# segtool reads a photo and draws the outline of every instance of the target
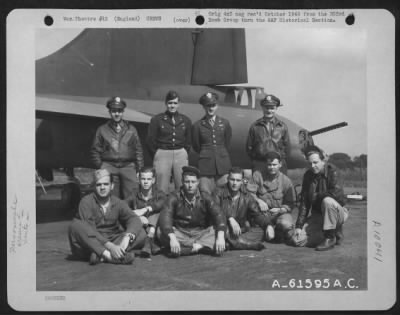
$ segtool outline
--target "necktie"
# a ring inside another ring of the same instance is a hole
[[[175,119],[173,114],[171,117],[172,124],[173,123],[175,126]]]
[[[211,117],[211,119],[209,119],[209,122],[211,126],[214,126],[214,121]]]

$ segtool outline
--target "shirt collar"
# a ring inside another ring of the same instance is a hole
[[[193,199],[192,200],[188,200],[184,192],[183,188],[182,187],[180,191],[181,197],[189,206],[193,207],[197,199],[199,199],[201,197],[200,192],[198,189],[197,191],[193,197]]]

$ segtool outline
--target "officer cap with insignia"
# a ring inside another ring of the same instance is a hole
[[[201,105],[206,106],[217,104],[218,99],[218,95],[216,93],[208,92],[200,97],[199,102]]]
[[[195,176],[198,178],[200,177],[200,171],[196,167],[190,166],[183,166],[182,169],[182,177],[186,175]]]
[[[275,96],[271,94],[267,94],[263,93],[260,98],[260,105],[263,106],[276,106],[278,107],[283,105],[280,103],[280,99]]]
[[[126,105],[126,102],[121,98],[117,96],[115,96],[113,97],[107,101],[106,107],[110,109],[125,109]]]

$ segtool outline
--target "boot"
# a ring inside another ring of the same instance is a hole
[[[132,264],[135,258],[135,256],[133,252],[129,252],[125,254],[123,258],[119,259],[111,259],[113,260],[107,262],[114,264],[119,264],[128,265]]]
[[[324,232],[325,238],[323,242],[319,244],[316,248],[317,251],[324,251],[329,250],[334,248],[336,242],[335,231],[336,230],[324,230]]]
[[[156,243],[153,238],[150,238],[151,250],[151,254],[154,255],[160,254],[161,250],[161,249]]]
[[[145,243],[142,249],[141,248],[140,256],[144,258],[149,258],[151,255],[151,247],[152,239],[146,236]]]
[[[170,252],[166,255],[170,258],[177,258],[181,256],[188,256],[194,254],[195,254],[192,250],[192,248],[181,246],[179,255],[171,252]]]
[[[336,245],[341,245],[343,242],[344,238],[343,229],[343,225],[338,225],[336,228],[336,234],[335,232],[336,238]]]
[[[99,256],[94,252],[92,252],[90,256],[89,263],[89,265],[96,265],[100,263],[101,261]]]
[[[265,248],[265,246],[260,242],[249,242],[244,240],[240,238],[239,238],[235,240],[229,240],[230,244],[232,245],[232,249],[237,250],[257,250],[259,251]]]

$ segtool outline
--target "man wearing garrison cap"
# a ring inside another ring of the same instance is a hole
[[[231,141],[232,131],[230,124],[228,120],[216,115],[218,107],[218,95],[210,92],[200,96],[199,103],[202,105],[205,112],[205,116],[195,123],[192,128],[192,144],[193,148],[199,155],[198,166],[201,174],[199,187],[200,191],[204,191],[211,194],[217,186],[223,186],[227,181],[227,176],[228,172],[231,167],[231,162],[228,150]]]
[[[221,255],[225,249],[225,233],[226,227],[225,220],[219,206],[209,194],[205,192],[201,194],[198,188],[200,171],[196,168],[191,166],[186,166],[182,168],[182,187],[179,191],[170,194],[164,207],[160,214],[159,223],[161,231],[160,240],[165,247],[170,249],[170,256],[175,257],[200,253],[209,254],[215,253]]]
[[[126,106],[126,102],[119,97],[112,97],[106,104],[111,118],[109,121],[98,128],[91,149],[91,158],[92,162],[97,169],[102,168],[106,169],[112,174],[114,182],[114,187],[113,194],[122,199],[128,198],[132,192],[138,188],[138,181],[136,173],[143,165],[143,153],[142,146],[136,128],[123,119],[124,110]]]
[[[119,264],[131,264],[134,259],[134,254],[129,250],[143,247],[146,235],[142,227],[142,223],[139,217],[131,211],[126,203],[111,194],[114,185],[109,171],[105,169],[99,169],[94,172],[93,181],[94,191],[83,198],[80,203],[78,212],[76,216],[69,227],[69,241],[72,253],[76,257],[81,259],[88,260],[91,265],[103,262]]]
[[[303,178],[301,198],[295,232],[291,240],[292,245],[299,246],[315,247],[316,251],[323,251],[333,249],[335,245],[341,245],[344,239],[343,230],[343,226],[349,215],[348,211],[344,206],[346,199],[335,167],[326,162],[327,157],[323,151],[316,146],[310,146],[305,149],[305,156],[310,165]]]
[[[287,173],[286,157],[289,146],[289,138],[288,127],[284,122],[277,118],[275,114],[278,107],[282,106],[282,105],[279,99],[273,95],[262,93],[256,97],[260,100],[260,105],[263,111],[263,117],[259,119],[250,126],[246,144],[246,150],[253,163],[253,170],[258,169],[261,171],[266,171],[265,166],[266,166],[265,159],[266,154],[271,151],[276,151],[281,155],[282,161],[282,165],[281,172]]]

